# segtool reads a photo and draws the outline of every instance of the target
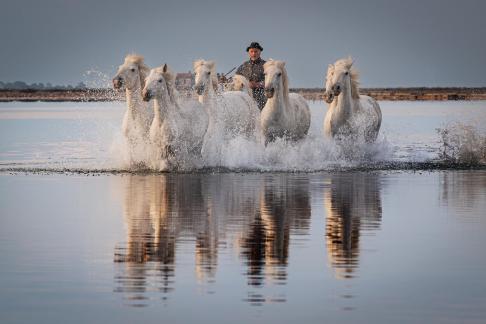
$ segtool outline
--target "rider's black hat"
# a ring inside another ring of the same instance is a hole
[[[261,51],[263,51],[263,49],[258,42],[252,42],[247,48],[246,50],[248,53],[249,49],[254,48],[256,48],[260,50]]]

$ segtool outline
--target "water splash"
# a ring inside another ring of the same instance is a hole
[[[443,128],[438,128],[437,131],[440,137],[442,145],[439,155],[441,159],[455,163],[474,165],[486,164],[486,133],[473,125],[459,122],[453,122]]]
[[[126,151],[127,147],[123,140],[117,139],[112,146],[112,153],[119,157],[126,157],[118,160],[122,169],[137,170],[147,169],[154,171],[190,171],[206,169],[220,169],[240,171],[259,171],[308,172],[372,164],[379,161],[390,160],[392,156],[392,148],[383,135],[374,143],[367,143],[357,137],[342,139],[338,141],[327,139],[319,134],[309,134],[305,139],[295,142],[283,139],[279,139],[264,146],[261,142],[253,140],[241,135],[226,139],[222,133],[217,133],[211,140],[218,149],[212,151],[213,156],[209,159],[187,152],[178,155],[179,159],[174,163],[157,154],[158,150],[149,143],[142,143],[138,149],[139,153],[138,157],[147,158],[139,165],[128,162]]]
[[[83,74],[84,82],[88,88],[111,88],[111,78],[109,74],[98,70],[96,69],[92,69],[88,70]]]
[[[122,118],[126,108],[124,102],[97,103],[13,103],[4,104],[0,110],[0,118],[2,137],[0,144],[0,170],[22,172],[76,172],[86,173],[101,172],[130,173],[175,171],[184,172],[239,171],[274,172],[307,172],[352,169],[374,170],[379,169],[397,170],[451,168],[477,166],[482,167],[486,165],[484,151],[486,137],[482,127],[449,122],[436,133],[434,129],[441,126],[441,122],[414,124],[417,117],[407,120],[407,115],[400,113],[397,118],[390,114],[396,112],[398,108],[390,104],[385,104],[384,124],[376,143],[369,144],[356,138],[327,139],[321,134],[325,110],[325,103],[311,103],[312,120],[309,135],[298,143],[280,139],[265,146],[242,136],[236,136],[218,143],[220,147],[217,164],[210,164],[199,156],[185,152],[177,164],[170,165],[154,153],[149,142],[138,146],[135,155],[142,163],[134,163],[130,159],[126,142],[121,130]],[[470,114],[478,112],[478,103],[457,116],[464,120]],[[406,106],[407,111],[423,111],[422,105]],[[450,114],[444,105],[446,111],[434,118],[443,119]],[[456,105],[450,111],[462,109]]]
[[[112,87],[112,78],[109,73],[101,71],[97,69],[90,69],[83,74],[84,82],[87,88],[85,96],[86,100],[84,101],[89,101],[89,98],[102,98],[106,101],[111,101],[120,99],[120,92],[115,91],[111,91]]]

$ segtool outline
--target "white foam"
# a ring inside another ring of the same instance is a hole
[[[159,156],[147,153],[150,149],[150,143],[141,143],[138,149],[139,157],[144,163],[130,163],[130,159],[120,158],[129,155],[124,151],[128,148],[125,143],[116,137],[111,151],[114,157],[112,168],[133,169],[144,167],[158,171],[164,171],[172,169],[187,171],[204,168],[221,168],[233,170],[274,171],[309,171],[326,170],[338,167],[346,167],[386,160],[391,158],[392,151],[389,144],[383,136],[379,137],[376,143],[371,144],[367,143],[359,136],[351,139],[344,139],[337,141],[325,139],[319,127],[319,123],[313,123],[312,129],[306,138],[296,142],[278,139],[264,147],[259,135],[255,138],[249,138],[241,133],[234,133],[229,136],[219,124],[213,125],[210,136],[205,137],[206,147],[210,149],[203,157],[198,157],[188,154],[179,155],[179,161],[175,164],[170,164]],[[223,110],[232,108],[226,101],[218,109]]]

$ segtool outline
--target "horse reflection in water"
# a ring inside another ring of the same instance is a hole
[[[126,245],[116,247],[114,261],[125,265],[119,268],[120,274],[116,277],[117,287],[116,291],[125,293],[134,306],[145,306],[148,293],[155,291],[163,292],[166,298],[175,285],[175,266],[177,245],[194,244],[195,270],[197,281],[212,281],[215,276],[217,267],[218,248],[226,239],[225,229],[228,224],[234,224],[243,227],[252,220],[247,215],[255,215],[257,209],[258,195],[245,177],[233,174],[209,175],[172,174],[141,176],[133,175],[125,178],[124,216],[127,229]],[[235,228],[238,233],[244,230]]]
[[[307,232],[309,228],[311,213],[308,178],[294,175],[276,175],[264,177],[260,197],[260,206],[241,243],[244,257],[247,261],[248,285],[255,287],[264,285],[266,280],[279,284],[285,284],[287,277],[287,266],[289,254],[290,233],[303,230]],[[248,299],[249,303],[262,303],[267,301],[267,297],[257,294],[250,294]],[[274,302],[283,300],[269,300]]]
[[[258,209],[258,191],[254,190],[260,182],[259,176],[251,176],[239,174],[219,174],[215,175],[206,175],[202,176],[203,188],[202,188],[205,199],[205,206],[207,214],[206,228],[212,228],[211,235],[204,235],[206,242],[215,248],[213,254],[217,253],[219,245],[232,244],[237,241],[241,234],[251,221]],[[214,275],[216,268],[216,259],[210,260],[201,258],[200,266],[205,270],[211,270],[211,274]],[[198,279],[203,275],[208,273],[208,271],[197,271]]]
[[[127,229],[127,237],[126,246],[116,248],[114,261],[124,263],[125,267],[120,269],[121,274],[116,277],[117,285],[117,291],[126,293],[128,299],[136,302],[135,306],[144,306],[147,292],[156,291],[167,293],[172,290],[175,270],[176,240],[179,234],[184,231],[188,224],[190,228],[201,228],[192,224],[204,222],[205,217],[204,204],[201,194],[201,183],[200,179],[182,175],[176,177],[168,175],[156,176],[133,176],[125,177],[124,217]]]
[[[324,201],[327,215],[326,228],[326,244],[329,263],[335,271],[336,278],[352,278],[359,265],[359,247],[360,237],[363,231],[374,231],[379,229],[382,215],[381,196],[381,185],[379,175],[371,173],[349,173],[345,174],[332,175],[329,186],[324,189]]]

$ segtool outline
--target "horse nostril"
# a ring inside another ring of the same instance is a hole
[[[274,88],[265,88],[265,94],[267,98],[272,98],[274,94]]]
[[[115,78],[112,80],[114,88],[118,89],[121,88],[122,84],[122,79],[120,78]]]
[[[152,96],[151,92],[147,90],[148,91],[143,92],[142,95],[144,101],[148,101],[150,100]]]
[[[203,88],[200,86],[195,86],[195,90],[198,95],[202,95],[203,91]]]

